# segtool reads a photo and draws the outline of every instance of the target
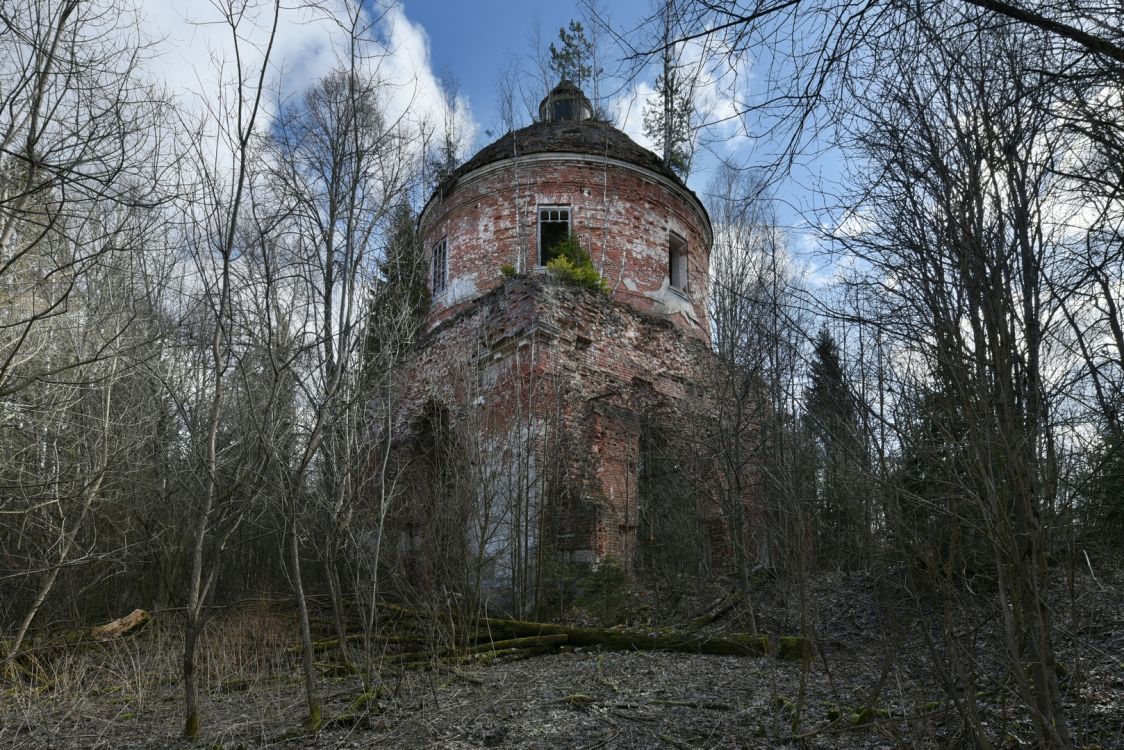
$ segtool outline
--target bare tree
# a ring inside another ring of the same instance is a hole
[[[713,373],[714,445],[707,449],[717,463],[713,491],[731,529],[739,586],[744,592],[749,590],[749,574],[755,561],[766,566],[784,561],[786,549],[805,549],[804,533],[788,527],[794,517],[802,517],[803,488],[792,483],[799,469],[793,465],[793,418],[796,413],[799,375],[807,325],[798,277],[785,248],[782,230],[776,225],[764,184],[752,174],[730,169],[721,172],[712,189],[711,209],[717,228],[711,263],[710,316],[719,368]],[[756,517],[749,518],[749,507],[756,507]]]
[[[81,551],[86,526],[104,501],[102,488],[108,474],[112,474],[137,433],[119,431],[123,424],[119,381],[125,359],[119,354],[94,356],[95,362],[71,373],[80,374],[83,380],[21,389],[21,401],[7,404],[12,416],[20,419],[36,438],[22,447],[14,441],[5,441],[9,454],[4,468],[11,479],[13,496],[22,497],[26,504],[19,512],[25,551],[42,544],[42,553],[29,558],[28,578],[39,578],[34,597],[18,627],[5,659],[10,662],[18,654],[31,625],[55,585],[61,569],[78,567],[92,550]],[[122,328],[128,324],[125,299],[113,299],[104,287],[99,302],[103,309],[84,307],[85,324],[71,328],[78,357],[89,357],[104,344],[101,336],[108,336],[115,346],[124,338]],[[91,273],[86,279],[93,283],[111,281]],[[38,527],[42,536],[29,535],[28,531]],[[60,356],[74,355],[66,346]],[[122,295],[128,289],[117,285]]]
[[[279,200],[292,227],[294,272],[299,280],[297,288],[279,292],[292,295],[304,305],[300,315],[316,338],[300,344],[310,356],[274,359],[276,367],[286,370],[297,388],[296,397],[307,415],[296,424],[290,438],[278,447],[291,455],[278,456],[287,464],[286,510],[289,526],[289,565],[300,614],[310,725],[318,727],[320,720],[308,613],[301,572],[301,544],[313,508],[323,504],[336,508],[341,468],[334,463],[338,453],[324,444],[335,439],[332,426],[371,395],[353,376],[368,341],[364,339],[367,291],[376,281],[381,239],[387,232],[393,208],[401,202],[414,177],[402,127],[386,113],[385,87],[362,67],[363,60],[356,58],[348,69],[331,74],[307,92],[301,104],[287,109],[276,132],[274,149]],[[268,265],[269,253],[262,253],[262,262]]]
[[[64,1],[47,3],[9,3],[0,12],[0,24],[7,30],[0,38],[6,63],[0,74],[0,304],[0,397],[9,396],[41,377],[49,377],[82,365],[86,361],[60,356],[51,361],[33,357],[37,370],[24,353],[36,350],[37,330],[51,326],[53,318],[65,312],[66,300],[87,271],[115,246],[115,217],[102,218],[110,206],[144,206],[156,203],[165,189],[160,132],[164,116],[160,95],[140,82],[137,69],[144,59],[144,47],[120,48],[117,36],[136,32],[136,17],[112,3]]]
[[[120,48],[118,36],[136,32],[137,19],[129,10],[112,3],[8,3],[0,12],[0,55],[5,61],[0,72],[0,429],[1,519],[15,522],[5,529],[6,541],[28,562],[24,571],[3,573],[35,585],[4,661],[11,661],[19,652],[30,627],[54,588],[60,571],[97,559],[86,541],[86,526],[104,503],[106,476],[125,472],[119,453],[135,435],[119,433],[124,413],[116,383],[146,340],[131,325],[141,295],[136,275],[164,217],[156,208],[169,189],[161,170],[166,112],[162,96],[141,82],[138,68],[147,54],[143,46]]]
[[[176,394],[196,463],[189,496],[189,541],[183,662],[185,738],[195,739],[200,730],[195,654],[224,549],[244,518],[235,499],[258,486],[264,453],[253,450],[237,436],[223,430],[225,413],[232,403],[244,349],[237,338],[240,300],[236,276],[239,256],[246,240],[240,233],[252,195],[256,170],[256,141],[266,95],[266,82],[281,6],[276,2],[265,11],[264,21],[270,32],[255,61],[240,33],[241,26],[259,20],[244,14],[241,4],[223,4],[217,7],[236,52],[230,79],[221,83],[217,98],[204,102],[207,110],[198,127],[201,132],[191,162],[199,184],[184,210],[184,239],[195,284],[197,331],[191,365],[197,375],[192,392]]]
[[[1050,351],[1054,303],[1046,294],[1046,273],[1060,244],[1047,216],[1055,185],[1052,167],[1060,152],[1049,102],[1055,91],[1025,62],[1032,39],[1011,35],[948,39],[946,25],[955,19],[931,16],[915,21],[930,42],[890,69],[866,107],[856,138],[876,166],[867,176],[868,200],[858,210],[878,229],[840,240],[872,271],[857,276],[883,299],[883,333],[896,338],[916,382],[935,396],[926,399],[946,451],[937,456],[919,440],[927,432],[898,432],[905,448],[927,456],[938,475],[928,485],[945,484],[968,504],[961,508],[911,494],[905,503],[924,502],[953,524],[967,517],[979,535],[980,550],[996,586],[1008,673],[1044,747],[1069,747],[1072,743],[1054,667],[1053,625],[1046,597],[1050,518],[1056,490],[1051,424],[1051,386],[1044,360]],[[957,698],[967,729],[984,746],[989,743],[969,699]],[[1003,65],[1004,76],[994,76],[996,65]],[[910,122],[908,130],[891,124]]]

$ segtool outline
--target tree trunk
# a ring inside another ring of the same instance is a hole
[[[52,568],[20,624],[15,639],[4,660],[6,663],[14,660],[19,653],[24,639],[38,611],[46,599],[54,584],[61,566],[61,563]]]
[[[314,659],[314,652],[311,635],[309,614],[303,586],[299,549],[298,521],[294,508],[289,548],[292,582],[298,608],[302,649],[302,658],[308,714],[306,724],[309,729],[318,730],[322,724],[322,710],[316,678]]]
[[[185,722],[184,724],[183,737],[188,740],[193,741],[198,738],[200,729],[200,719],[198,710],[195,665],[196,642],[200,624],[194,616],[189,613],[185,629],[183,660],[182,664],[183,670]]]

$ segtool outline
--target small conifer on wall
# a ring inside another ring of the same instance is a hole
[[[608,286],[593,263],[587,251],[582,248],[578,237],[571,233],[565,239],[549,250],[550,258],[546,265],[555,275],[566,281],[595,291],[608,292]]]

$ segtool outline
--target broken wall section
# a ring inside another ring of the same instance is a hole
[[[400,504],[407,527],[441,522],[463,524],[465,585],[475,582],[493,594],[505,591],[514,610],[534,606],[544,588],[549,560],[589,563],[611,558],[630,571],[644,556],[643,543],[667,546],[661,534],[676,532],[666,518],[690,518],[708,534],[721,533],[721,520],[697,485],[704,470],[687,464],[698,461],[709,412],[705,379],[715,357],[704,342],[664,318],[618,304],[604,294],[566,284],[545,273],[514,277],[432,330],[409,367],[410,394],[397,421],[404,426],[396,448],[403,466],[412,467]],[[446,473],[418,458],[434,454],[421,441],[424,431],[411,426],[436,403],[449,414],[450,435],[469,485],[457,490],[462,498],[435,498],[431,483]],[[643,493],[671,475],[678,479],[660,488],[658,503]],[[703,541],[705,556],[724,545]],[[419,515],[446,516],[422,522]],[[411,495],[430,499],[420,504]]]

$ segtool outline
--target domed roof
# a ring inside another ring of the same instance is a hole
[[[557,152],[587,154],[613,158],[643,167],[668,178],[687,190],[683,180],[651,151],[642,147],[624,133],[605,121],[595,119],[542,121],[507,134],[482,149],[452,173],[447,182],[448,186],[461,176],[490,164],[519,156]]]
[[[606,121],[593,117],[593,108],[579,87],[565,78],[540,103],[540,121],[515,131],[511,131],[482,149],[441,181],[427,203],[427,207],[436,197],[444,198],[454,191],[460,178],[486,166],[518,157],[555,153],[582,154],[618,160],[644,168],[669,180],[693,200],[709,233],[710,221],[705,206],[679,175],[663,162],[661,158]]]

